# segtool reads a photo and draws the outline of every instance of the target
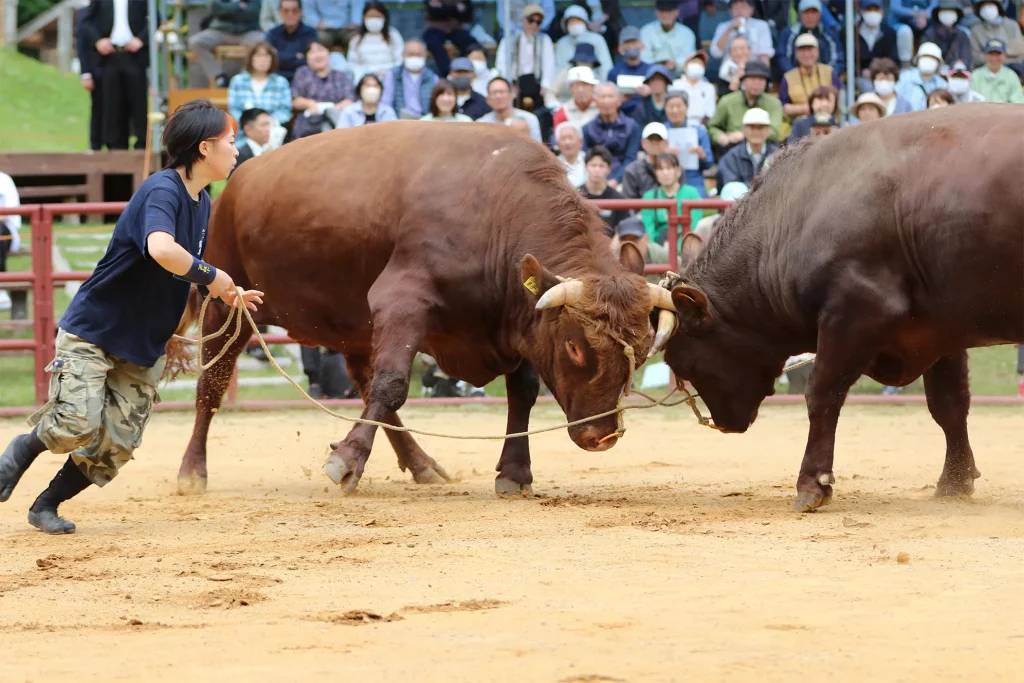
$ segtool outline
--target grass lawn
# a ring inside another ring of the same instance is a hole
[[[79,77],[74,73],[64,74],[56,69],[9,49],[0,49],[0,151],[39,152],[60,152],[86,150],[88,146],[90,96],[80,85]]]

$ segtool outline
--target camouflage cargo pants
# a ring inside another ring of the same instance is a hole
[[[153,368],[145,368],[108,354],[101,348],[61,329],[57,334],[55,359],[45,369],[50,374],[49,401],[27,421],[32,425],[39,424],[38,435],[49,451],[56,454],[71,453],[71,457],[88,479],[101,487],[113,479],[121,467],[131,459],[133,451],[139,446],[154,403],[159,403],[157,385],[167,360],[162,356]]]

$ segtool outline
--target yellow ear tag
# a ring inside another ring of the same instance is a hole
[[[536,280],[535,276],[530,276],[523,284],[526,289],[535,295],[539,295],[540,289]]]

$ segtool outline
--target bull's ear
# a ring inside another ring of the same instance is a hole
[[[683,237],[681,248],[680,259],[681,262],[680,267],[682,271],[686,271],[694,262],[699,254],[703,246],[703,241],[701,237],[695,233],[690,232]]]
[[[675,287],[672,291],[672,299],[680,318],[684,331],[691,334],[708,328],[712,321],[712,316],[707,295],[701,289],[688,285],[682,284]]]
[[[619,256],[620,263],[629,271],[639,275],[643,275],[645,264],[644,258],[638,247],[631,242],[626,241],[621,244]]]
[[[537,298],[550,288],[558,284],[558,279],[538,262],[536,258],[529,254],[526,254],[521,261],[521,281],[524,288]]]

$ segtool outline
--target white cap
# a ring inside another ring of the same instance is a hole
[[[726,184],[719,195],[721,200],[738,200],[747,194],[748,190],[747,186],[743,183],[738,181],[733,181]]]
[[[567,79],[570,85],[577,82],[582,82],[591,85],[597,85],[598,82],[591,67],[585,66],[574,66],[569,69]]]
[[[795,48],[810,47],[819,48],[819,43],[817,39],[813,34],[807,33],[803,33],[798,36],[795,41]]]
[[[798,12],[801,13],[808,10],[814,9],[820,12],[822,9],[822,5],[821,0],[800,0],[798,7]]]
[[[760,108],[751,108],[746,111],[741,122],[743,126],[752,125],[771,125],[771,121],[769,113],[765,110]]]
[[[916,56],[918,60],[923,56],[929,56],[935,58],[941,63],[944,61],[942,51],[940,47],[934,43],[930,42],[926,42],[921,44]]]
[[[642,132],[642,138],[646,139],[652,135],[656,135],[667,140],[668,136],[667,128],[663,123],[657,122],[651,122],[645,126]]]

